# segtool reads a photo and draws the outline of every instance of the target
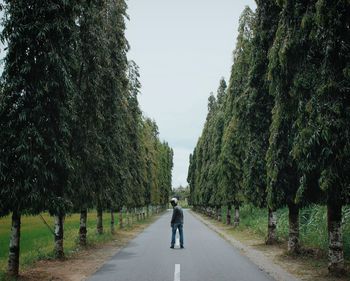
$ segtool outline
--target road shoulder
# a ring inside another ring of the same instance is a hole
[[[266,246],[262,241],[242,238],[242,233],[237,233],[232,226],[227,226],[222,223],[191,210],[191,214],[202,222],[208,227],[217,233],[247,257],[261,269],[267,273],[273,278],[280,281],[295,281],[299,280],[312,281],[343,281],[347,280],[346,277],[334,279],[335,278],[327,275],[327,265],[322,264],[311,266],[307,257],[291,257],[287,255],[283,245],[270,246]]]
[[[160,214],[152,217],[141,223],[133,225],[126,229],[118,229],[115,234],[113,240],[105,243],[92,246],[80,250],[63,261],[55,260],[42,260],[37,262],[29,269],[24,270],[21,274],[19,280],[24,281],[83,281],[95,273],[108,260],[122,249],[133,239],[145,230],[149,226],[157,220],[162,214]]]

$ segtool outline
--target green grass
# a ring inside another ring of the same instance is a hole
[[[20,258],[20,268],[25,268],[30,265],[35,261],[39,259],[48,259],[53,258],[54,239],[53,235],[48,228],[43,222],[39,216],[22,216],[21,229]],[[78,235],[80,214],[73,214],[65,218],[64,231],[65,240],[64,243],[64,248],[66,256],[68,256],[78,250]],[[103,216],[103,224],[105,229],[104,234],[100,235],[96,233],[96,211],[92,211],[88,213],[88,244],[97,244],[111,240],[113,237],[110,231],[110,214],[106,212]],[[0,281],[4,278],[3,276],[6,269],[9,247],[9,241],[11,226],[11,217],[0,218]],[[42,215],[49,225],[53,227],[53,218],[46,214]],[[115,214],[115,220],[116,228],[118,228],[118,214]],[[126,219],[124,219],[124,225],[126,225]]]
[[[316,205],[312,205],[301,210],[300,215],[300,240],[302,245],[308,248],[319,249],[326,254],[328,247],[327,218],[327,210],[325,206]],[[267,236],[267,220],[268,214],[266,209],[262,209],[256,208],[250,205],[241,206],[240,213],[240,226],[236,229],[239,231],[244,231],[249,230],[263,239]],[[343,233],[344,251],[346,259],[350,259],[350,207],[348,206],[343,208]],[[288,208],[284,208],[277,211],[277,231],[278,239],[284,241],[288,239]],[[224,207],[222,219],[225,223],[226,215],[226,210]]]

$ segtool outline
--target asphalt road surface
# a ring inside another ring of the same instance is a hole
[[[200,281],[271,281],[273,279],[242,255],[235,248],[193,216],[190,212],[185,210],[184,213],[184,243],[185,249],[179,249],[178,240],[175,249],[170,249],[171,230],[170,223],[172,211],[169,211],[160,218],[101,267],[88,281]]]

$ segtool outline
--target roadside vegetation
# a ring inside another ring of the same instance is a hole
[[[53,218],[49,214],[45,213],[40,216],[23,216],[21,225],[20,266],[24,271],[33,265],[37,260],[46,260],[55,259],[55,253],[52,246],[53,236],[51,226],[53,223]],[[101,244],[118,238],[117,234],[119,229],[127,230],[132,230],[136,225],[150,222],[151,215],[148,218],[138,217],[134,214],[123,213],[123,225],[120,224],[119,216],[115,221],[114,235],[110,228],[110,213],[103,213],[103,225],[108,226],[102,234],[96,232],[96,210],[90,210],[87,215],[88,219],[87,228],[89,235],[89,239],[86,246],[89,247]],[[80,214],[71,214],[65,218],[65,241],[64,246],[65,258],[69,258],[73,254],[84,248],[79,243],[79,234]],[[0,230],[0,280],[7,280],[6,273],[8,258],[8,245],[11,228],[11,216],[0,218],[1,229]],[[154,214],[156,210],[149,209],[149,214]]]
[[[311,205],[300,210],[300,243],[304,249],[316,252],[323,257],[327,257],[328,245],[327,214],[327,209],[325,206],[315,205]],[[240,223],[236,230],[239,231],[248,231],[257,235],[263,242],[265,237],[267,237],[267,230],[268,210],[264,208],[258,208],[252,205],[243,205],[240,209]],[[277,236],[277,240],[281,242],[287,242],[289,237],[289,229],[288,208],[282,208],[277,210],[277,215],[278,221],[276,230]],[[350,207],[343,207],[343,222],[342,226],[344,238],[343,238],[345,258],[350,261]],[[223,208],[222,213],[221,222],[226,224],[227,208]]]

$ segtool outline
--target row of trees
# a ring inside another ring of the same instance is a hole
[[[311,1],[291,0],[279,1],[271,0],[257,1],[256,13],[247,7],[240,18],[239,33],[229,85],[222,80],[216,97],[210,95],[207,118],[202,134],[190,159],[188,178],[191,192],[191,203],[195,206],[217,208],[227,204],[229,211],[234,204],[236,211],[236,225],[239,221],[238,214],[239,206],[245,202],[269,209],[267,244],[276,241],[276,209],[285,206],[289,207],[289,231],[288,252],[299,253],[299,209],[310,203],[326,204],[328,208],[329,254],[329,272],[338,273],[344,271],[344,261],[341,226],[342,218],[342,207],[350,201],[350,67],[350,5],[348,1],[335,1],[315,0]]]
[[[159,140],[157,125],[151,120],[143,117],[137,99],[140,89],[138,66],[133,62],[127,60],[128,43],[125,37],[126,4],[124,0],[86,1],[41,1],[31,0],[7,1],[2,6],[5,12],[1,39],[8,47],[1,82],[0,107],[0,215],[12,214],[12,225],[8,272],[18,276],[21,214],[35,215],[46,210],[55,217],[55,257],[63,257],[63,232],[64,216],[70,212],[80,212],[80,244],[86,245],[87,208],[96,208],[98,213],[97,230],[102,233],[102,210],[116,210],[153,205],[166,205],[171,189],[171,173],[173,165],[173,152],[169,145]]]

